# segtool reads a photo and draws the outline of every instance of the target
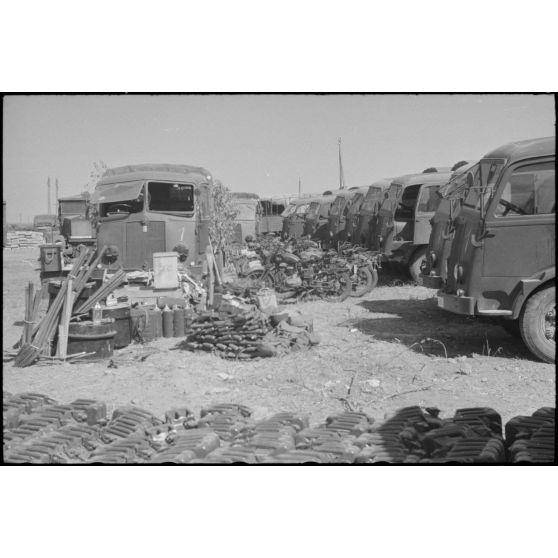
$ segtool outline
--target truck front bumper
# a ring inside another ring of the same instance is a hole
[[[475,315],[475,298],[470,297],[451,295],[438,290],[437,297],[438,307],[451,312],[467,315]]]
[[[423,285],[424,286],[428,288],[435,289],[440,289],[442,286],[442,280],[441,276],[426,275],[422,275]]]

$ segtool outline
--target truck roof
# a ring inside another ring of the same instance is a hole
[[[508,159],[510,163],[519,160],[530,157],[549,155],[555,154],[555,145],[556,139],[554,135],[549,137],[537,138],[533,139],[511,142],[503,145],[486,154],[483,158],[503,158]]]
[[[232,197],[236,199],[251,199],[258,200],[260,199],[258,195],[254,193],[238,192],[231,192]]]
[[[186,179],[193,180],[197,183],[209,181],[212,179],[211,173],[205,168],[179,164],[137,164],[107,169],[97,184],[100,185],[109,184],[126,181],[151,179],[156,180],[182,181]]]
[[[435,173],[423,173],[403,175],[392,180],[392,183],[400,184],[406,187],[415,184],[429,184],[446,183],[451,177],[451,172],[437,172]]]
[[[67,196],[61,197],[58,198],[58,201],[86,201],[90,198],[90,194],[88,192],[84,192],[84,193],[71,196]]]

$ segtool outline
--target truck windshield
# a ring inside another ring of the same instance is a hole
[[[466,171],[459,174],[457,172],[446,185],[441,187],[438,192],[441,197],[448,200],[462,198],[466,197],[469,191],[470,185],[480,185],[480,163],[478,163]]]
[[[464,205],[477,209],[482,210],[484,217],[489,199],[493,196],[495,186],[500,176],[505,163],[503,160],[490,160],[481,160],[479,165],[480,169],[476,176],[467,172],[467,185],[468,193],[464,200]]]
[[[309,206],[309,204],[302,204],[297,207],[295,211],[295,214],[300,215],[306,214],[308,210]]]
[[[381,190],[380,188],[371,188],[367,193],[361,209],[367,211],[372,211],[380,198]]]
[[[330,213],[331,216],[337,215],[341,213],[343,207],[345,202],[345,198],[342,196],[338,196],[334,201],[331,208]]]
[[[237,201],[233,203],[237,213],[236,219],[243,220],[256,220],[257,202],[254,200],[248,200],[250,201],[243,202]]]
[[[190,213],[194,211],[194,187],[190,184],[182,184],[162,182],[148,182],[148,202],[149,210],[153,211],[168,212],[186,212]]]
[[[432,185],[428,186],[423,186],[421,190],[417,207],[417,213],[425,213],[432,212],[436,211],[440,201],[440,198],[437,193],[440,185]]]
[[[289,204],[285,209],[281,215],[283,217],[287,217],[293,214],[296,208],[296,205],[294,204]]]
[[[307,215],[307,219],[313,220],[318,218],[320,206],[319,202],[312,202],[309,207],[309,209]]]

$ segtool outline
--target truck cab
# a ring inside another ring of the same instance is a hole
[[[259,195],[251,193],[232,192],[232,202],[237,212],[235,219],[234,236],[234,242],[242,244],[248,235],[255,239],[257,233],[260,214]]]
[[[466,163],[453,172],[450,180],[447,185],[441,187],[438,191],[440,201],[437,209],[431,221],[432,228],[428,247],[421,271],[423,278],[423,285],[429,288],[438,289],[447,278],[447,261],[450,251],[455,229],[455,221],[461,208],[461,202],[467,195],[470,188],[479,181],[480,163]]]
[[[463,200],[459,215],[455,221],[455,231],[447,264],[447,277],[438,293],[438,305],[442,308],[459,314],[499,317],[507,330],[520,336],[530,351],[537,357],[547,362],[555,362],[555,137],[514,142],[503,146],[487,154],[480,160],[478,177]]]
[[[282,215],[283,221],[282,237],[285,239],[289,238],[300,239],[304,234],[305,218],[310,206],[310,202],[315,201],[315,198],[297,198],[289,203]]]
[[[126,269],[135,270],[152,268],[153,253],[173,251],[179,246],[188,253],[188,264],[199,265],[209,242],[209,223],[212,198],[213,179],[209,171],[200,167],[171,164],[141,164],[108,169],[96,185],[91,201],[95,208],[98,246],[108,245],[116,247],[119,263]]]
[[[436,191],[448,182],[452,173],[426,169],[430,172],[405,175],[394,179],[390,185],[385,198],[378,212],[378,226],[376,232],[376,243],[386,259],[403,264],[407,267],[412,278],[418,283],[422,284],[422,277],[420,273],[421,265],[425,258],[431,230],[430,222],[438,206],[440,199]]]
[[[313,239],[325,241],[328,236],[328,219],[331,206],[336,196],[331,194],[326,194],[317,200],[310,203],[310,206],[306,216],[305,222],[304,235],[309,236]]]
[[[270,234],[281,233],[283,221],[281,215],[285,209],[287,204],[287,198],[272,198],[274,197],[260,199],[260,218],[258,222],[258,227],[257,234]]]
[[[334,245],[345,240],[345,232],[349,210],[352,201],[358,193],[362,193],[363,188],[354,187],[347,189],[339,190],[333,203],[330,210],[328,227],[329,231],[329,240],[330,244]]]
[[[85,193],[78,195],[58,198],[58,217],[61,232],[68,246],[76,246],[80,244],[94,244],[96,241],[95,229],[92,224],[89,213],[89,194]]]
[[[347,203],[345,228],[342,235],[344,240],[358,245],[357,238],[358,221],[361,208],[364,202],[365,198],[369,191],[370,186],[364,186],[362,187],[357,187],[353,189],[353,195],[348,204]]]
[[[367,192],[364,197],[363,201],[357,216],[357,223],[355,232],[353,236],[353,243],[372,249],[373,247],[372,239],[376,224],[378,211],[384,198],[384,193],[391,183],[392,178],[377,181],[370,185]]]

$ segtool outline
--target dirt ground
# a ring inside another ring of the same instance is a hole
[[[79,397],[105,400],[109,413],[118,406],[132,403],[160,415],[173,406],[186,406],[196,413],[209,404],[234,402],[251,406],[257,419],[279,411],[294,411],[308,414],[312,423],[323,421],[328,415],[350,409],[361,410],[379,419],[386,413],[408,405],[438,406],[444,416],[452,416],[456,408],[472,406],[487,406],[496,409],[505,421],[519,414],[530,414],[541,406],[555,406],[555,366],[535,361],[522,344],[497,325],[448,313],[436,308],[435,291],[407,283],[405,278],[380,272],[380,286],[361,299],[351,298],[342,303],[309,302],[298,305],[299,309],[313,317],[315,330],[322,343],[308,351],[293,353],[284,357],[245,362],[229,362],[208,354],[194,354],[174,349],[180,339],[161,339],[143,346],[133,345],[116,352],[113,361],[116,367],[107,368],[107,362],[34,366],[18,370],[9,362],[3,364],[3,390],[13,393],[28,391],[44,393],[65,404]],[[3,251],[3,349],[10,348],[20,337],[24,312],[24,286],[30,279],[39,288],[38,248]]]

